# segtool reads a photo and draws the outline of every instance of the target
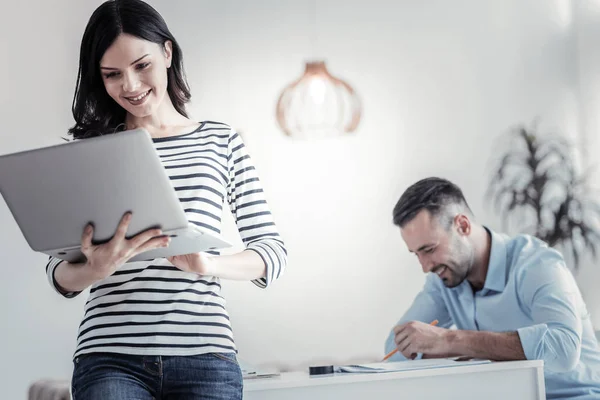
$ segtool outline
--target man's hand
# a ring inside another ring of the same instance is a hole
[[[417,321],[412,321],[404,324],[394,327],[395,338],[395,342],[400,352],[408,359],[414,359],[418,353],[426,354],[430,357],[446,357],[450,352],[447,339],[448,330]]]
[[[187,272],[195,273],[201,275],[210,275],[214,276],[216,271],[215,260],[204,253],[194,253],[190,254],[168,257],[168,261],[181,270]]]

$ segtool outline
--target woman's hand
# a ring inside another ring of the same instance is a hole
[[[210,275],[214,276],[216,272],[215,261],[213,257],[209,257],[206,253],[191,253],[193,254],[179,255],[166,258],[176,267],[183,271],[194,273],[201,275]]]
[[[93,228],[90,224],[85,228],[82,238],[81,250],[87,259],[85,266],[90,270],[94,279],[99,280],[103,279],[111,275],[131,258],[145,251],[168,246],[170,239],[168,236],[161,236],[163,232],[159,229],[152,229],[141,233],[130,239],[126,239],[126,233],[132,217],[131,213],[126,213],[122,218],[117,228],[115,235],[109,242],[99,245],[92,245],[93,232]]]

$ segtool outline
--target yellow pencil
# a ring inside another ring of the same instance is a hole
[[[398,348],[395,349],[386,355],[383,359],[383,361],[386,361],[388,359],[398,351]],[[438,324],[439,321],[436,319],[429,324],[433,326],[434,326]]]

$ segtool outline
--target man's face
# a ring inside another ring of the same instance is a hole
[[[401,234],[410,252],[416,254],[425,273],[431,272],[438,275],[446,287],[451,288],[458,286],[465,280],[471,270],[473,263],[473,250],[467,236],[457,223],[455,217],[451,227],[447,230],[439,223],[438,218],[432,216],[428,210],[424,209],[401,229]]]

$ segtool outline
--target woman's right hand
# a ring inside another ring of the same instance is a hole
[[[91,224],[86,227],[83,232],[81,250],[87,259],[85,267],[89,269],[95,279],[100,280],[112,275],[118,268],[124,264],[131,258],[141,253],[149,250],[168,246],[170,239],[168,236],[162,236],[162,229],[153,229],[142,232],[130,239],[126,238],[127,230],[132,217],[131,213],[126,213],[122,218],[117,228],[115,235],[109,242],[103,244],[97,245],[92,244],[93,232],[93,228]]]

